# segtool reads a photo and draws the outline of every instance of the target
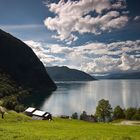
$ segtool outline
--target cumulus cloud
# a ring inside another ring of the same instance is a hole
[[[140,70],[140,59],[133,57],[135,56],[130,56],[126,54],[123,54],[121,57],[121,59],[122,63],[117,67],[120,67],[121,70],[126,71],[131,71],[134,70],[132,71]]]
[[[45,66],[47,65],[48,66],[52,66],[52,64],[56,64],[56,65],[64,62],[65,60],[64,58],[58,57],[53,54],[57,53],[58,54],[61,50],[65,51],[64,50],[60,48],[62,47],[58,47],[58,45],[52,45],[54,46],[50,45],[50,47],[48,44],[47,49],[43,48],[44,45],[46,48],[46,44],[40,42],[32,41],[34,40],[29,40],[24,42],[28,45],[29,45],[36,54],[41,61],[42,61]]]
[[[100,34],[103,32],[107,31],[111,32],[114,29],[119,29],[125,26],[128,21],[128,19],[127,14],[123,14],[119,11],[126,8],[126,3],[122,0],[117,0],[113,3],[109,0],[99,0],[101,1],[95,0],[85,0],[75,1],[69,0],[65,2],[64,0],[61,0],[57,3],[52,3],[48,4],[49,10],[55,14],[55,17],[47,17],[44,22],[45,26],[49,29],[52,30],[57,31],[57,35],[53,37],[58,39],[67,41],[70,43],[78,38],[73,33],[77,32],[81,34],[88,33],[92,33],[96,35]]]
[[[44,65],[48,66],[57,65],[61,66],[64,65],[68,66],[72,68],[76,68],[84,71],[88,73],[102,73],[119,72],[123,72],[140,71],[140,40],[132,41],[127,40],[129,41],[125,41],[110,43],[109,44],[103,43],[90,43],[82,46],[78,46],[70,48],[66,46],[62,46],[54,44],[44,44],[40,42],[28,41],[24,42],[27,44],[31,47],[44,64]]]

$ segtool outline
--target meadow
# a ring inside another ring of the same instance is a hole
[[[86,122],[78,120],[69,120],[57,118],[54,118],[54,121],[49,121],[33,120],[29,117],[28,117],[21,113],[21,114],[17,113],[13,111],[9,111],[9,112],[5,114],[5,118],[3,119],[0,118],[0,140],[140,140],[140,126],[132,126],[120,125],[116,125],[113,123],[94,123]]]

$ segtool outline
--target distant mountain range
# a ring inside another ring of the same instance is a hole
[[[52,67],[46,67],[46,69],[51,78],[55,81],[91,81],[96,80],[95,78],[88,74],[82,71],[74,69],[71,69],[65,66],[60,67],[56,66]]]
[[[134,72],[130,73],[114,73],[102,75],[96,75],[95,77],[98,79],[140,79],[140,72]]]
[[[20,40],[14,37],[8,33],[4,32],[5,31],[0,30],[0,73],[3,73],[9,75],[13,81],[15,81],[18,85],[29,88],[30,89],[34,89],[35,91],[42,90],[54,90],[56,89],[56,85],[55,84],[47,73],[43,64],[29,46],[28,46]]]

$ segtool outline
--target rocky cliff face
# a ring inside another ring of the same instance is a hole
[[[0,71],[6,73],[11,76],[13,80],[17,82],[18,84],[26,87],[31,88],[35,90],[55,90],[56,88],[56,86],[47,73],[42,63],[35,54],[30,47],[29,47],[21,41],[20,40],[5,32],[1,30],[0,31]]]

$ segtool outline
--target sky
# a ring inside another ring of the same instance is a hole
[[[0,28],[20,39],[30,46],[46,67],[47,66],[63,66],[63,65],[81,70],[91,74],[100,74],[124,72],[131,72],[140,71],[140,7],[139,9],[140,1],[138,0],[0,0]]]

